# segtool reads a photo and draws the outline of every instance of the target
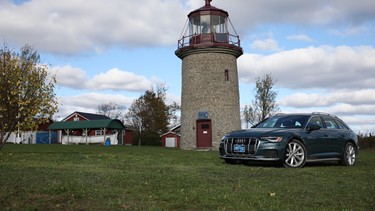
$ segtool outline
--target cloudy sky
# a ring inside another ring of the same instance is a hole
[[[181,83],[181,60],[174,55],[180,37],[189,12],[203,6],[204,0],[27,0],[0,0],[0,37],[3,42],[15,49],[25,44],[31,44],[41,55],[43,62],[50,64],[50,72],[56,74],[59,88],[56,92],[60,102],[60,111],[54,118],[62,118],[75,111],[90,112],[96,113],[98,105],[111,102],[129,107],[133,100],[156,84],[163,82],[168,86],[168,102],[180,101]],[[367,0],[284,0],[213,0],[212,5],[228,11],[231,21],[240,37],[244,54],[238,60],[240,84],[241,105],[250,104],[254,95],[253,91],[255,78],[270,74],[277,80],[275,90],[279,92],[277,100],[282,112],[307,112],[316,111],[333,113],[345,120],[354,130],[364,132],[375,132],[375,2]]]

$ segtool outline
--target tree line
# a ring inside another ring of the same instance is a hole
[[[5,44],[0,51],[0,83],[1,87],[0,96],[0,149],[3,147],[12,132],[19,131],[28,131],[35,130],[39,124],[48,120],[58,111],[58,103],[57,98],[54,92],[56,81],[55,76],[48,73],[48,65],[41,64],[40,54],[29,45],[25,45],[17,51],[9,49]],[[104,104],[98,106],[98,113],[116,119],[120,119],[125,125],[129,126],[134,130],[135,144],[140,145],[161,145],[160,135],[167,132],[169,128],[179,124],[180,105],[175,102],[169,105],[166,102],[166,93],[167,89],[165,84],[160,84],[155,87],[145,91],[139,98],[135,99],[129,108],[111,102]],[[251,105],[246,105],[242,113],[247,126],[255,124],[277,111],[278,107],[276,101],[277,92],[272,90],[276,81],[268,74],[263,78],[256,78],[256,86],[254,89],[255,97]]]

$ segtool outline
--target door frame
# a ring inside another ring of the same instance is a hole
[[[196,121],[196,147],[199,148],[211,148],[213,143],[212,142],[212,123],[211,119],[199,119],[197,120]],[[209,126],[209,128],[207,129],[203,129],[201,128],[204,123],[208,124]],[[207,138],[207,140],[203,139],[203,138]],[[206,136],[204,137],[202,138],[202,136]]]

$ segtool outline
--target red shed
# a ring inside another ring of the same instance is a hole
[[[125,125],[125,134],[123,140],[124,138],[124,144],[127,145],[132,145],[133,135],[133,129],[130,128],[132,127]]]
[[[178,125],[170,130],[170,131],[166,133],[161,135],[162,142],[162,146],[165,147],[169,147],[180,148],[180,125]]]

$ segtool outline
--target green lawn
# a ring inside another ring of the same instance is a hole
[[[271,165],[254,164],[248,165],[229,165],[218,158],[218,152],[187,151],[155,147],[104,146],[22,145],[7,144],[0,152],[0,210],[118,210],[122,209],[141,210],[305,210],[375,210],[375,151],[362,151],[357,164],[353,167],[343,167],[333,163],[309,164],[301,169],[289,169]]]

